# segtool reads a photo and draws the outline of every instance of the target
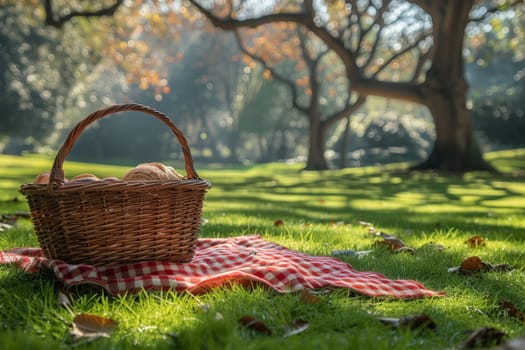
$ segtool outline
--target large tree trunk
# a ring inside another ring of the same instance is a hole
[[[473,4],[473,0],[464,0],[460,1],[450,0],[433,2],[429,10],[433,20],[434,42],[434,55],[431,67],[427,73],[425,82],[422,88],[422,103],[427,106],[434,120],[436,136],[434,147],[427,160],[413,168],[422,169],[435,169],[459,172],[474,170],[491,170],[490,165],[484,161],[478,142],[475,136],[471,113],[466,107],[466,96],[468,88],[464,72],[464,64],[462,51],[465,29],[469,19],[469,14]]]
[[[465,106],[466,84],[459,82],[457,86],[452,87],[448,83],[432,84],[430,80],[426,80],[430,83],[425,90],[425,103],[431,113],[434,121],[436,137],[433,149],[425,161],[413,167],[415,169],[434,169],[458,172],[462,172],[474,170],[494,170],[483,158],[477,139],[474,134],[474,129],[470,112]]]

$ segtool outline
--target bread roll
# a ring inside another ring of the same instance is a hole
[[[72,181],[76,181],[80,180],[88,182],[91,181],[96,181],[100,180],[98,177],[92,174],[86,173],[81,174],[77,175],[70,180]]]
[[[50,175],[48,172],[44,172],[36,176],[36,177],[33,182],[35,184],[48,184]]]
[[[123,178],[124,181],[145,181],[168,180],[172,180],[181,179],[184,177],[175,171],[172,167],[165,165],[161,163],[154,162],[152,163],[143,163],[138,165],[134,168],[129,171]]]

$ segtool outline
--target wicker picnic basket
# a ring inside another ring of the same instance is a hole
[[[39,243],[46,257],[76,264],[88,264],[98,266],[111,266],[142,261],[160,261],[187,262],[192,259],[200,228],[202,207],[205,193],[211,186],[209,181],[200,178],[194,168],[192,156],[186,140],[183,134],[166,115],[149,107],[138,104],[125,104],[112,106],[97,111],[87,116],[72,129],[56,156],[50,172],[49,184],[23,184],[19,191],[26,196]],[[184,156],[186,175],[183,179],[173,180],[135,181],[98,181],[77,184],[72,182],[66,184],[63,166],[65,158],[84,129],[91,124],[105,116],[124,111],[136,111],[145,113],[160,120],[171,129],[180,144]]]

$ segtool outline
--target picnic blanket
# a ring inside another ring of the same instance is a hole
[[[372,297],[417,298],[443,295],[443,293],[427,289],[421,283],[411,280],[393,280],[374,272],[363,272],[354,270],[351,265],[333,257],[313,256],[296,251],[263,239],[257,235],[227,238],[200,238],[197,243],[194,257],[190,263],[179,263],[152,261],[136,263],[114,267],[96,267],[88,265],[73,265],[57,260],[45,259],[40,248],[16,248],[0,252],[0,264],[13,264],[28,272],[36,272],[40,270],[51,270],[57,278],[68,288],[83,284],[93,284],[101,287],[111,294],[133,293],[142,290],[166,290],[187,291],[197,294],[206,292],[210,289],[235,283],[247,285],[255,283],[268,286],[281,293],[329,287],[346,288],[361,294]]]

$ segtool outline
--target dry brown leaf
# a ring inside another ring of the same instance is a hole
[[[487,347],[496,344],[500,344],[503,338],[506,334],[494,328],[488,327],[481,327],[472,332],[468,338],[458,346],[458,350],[480,347]]]
[[[380,233],[381,237],[391,246],[392,250],[396,250],[400,248],[405,246],[404,242],[400,240],[400,239],[396,237],[385,233]]]
[[[79,329],[84,332],[101,332],[109,334],[113,332],[117,326],[117,322],[111,319],[91,314],[80,314],[75,316],[73,320],[73,325]]]
[[[499,303],[499,307],[509,315],[519,320],[521,324],[525,324],[525,314],[522,313],[513,303],[506,301],[502,301]]]
[[[116,328],[117,324],[114,320],[90,314],[80,314],[74,317],[72,325],[72,329],[70,332],[73,342],[77,342],[81,340],[90,341],[103,337],[109,337]]]
[[[478,235],[471,237],[464,243],[468,244],[471,248],[475,248],[479,247],[487,245],[486,244],[486,240],[485,238]]]
[[[461,270],[465,273],[473,273],[485,271],[488,267],[486,263],[482,262],[480,258],[476,256],[473,256],[468,258],[461,262],[460,266]]]
[[[496,271],[509,271],[513,270],[513,267],[507,264],[495,264],[495,265],[482,261],[478,256],[473,256],[466,259],[462,262],[460,266],[451,268],[448,269],[448,272],[460,272],[468,275],[470,274],[483,272]]]
[[[284,226],[284,221],[280,219],[274,221],[274,226],[278,227],[283,226]]]
[[[271,335],[272,333],[271,329],[268,328],[265,323],[253,317],[249,316],[244,316],[239,319],[239,321],[243,326],[247,328],[255,331],[258,333],[266,335]]]
[[[415,253],[415,249],[406,246],[402,240],[394,236],[385,233],[379,232],[379,234],[383,239],[383,241],[376,241],[375,244],[380,246],[384,246],[385,245],[391,248],[392,251],[397,253],[402,252]]]

